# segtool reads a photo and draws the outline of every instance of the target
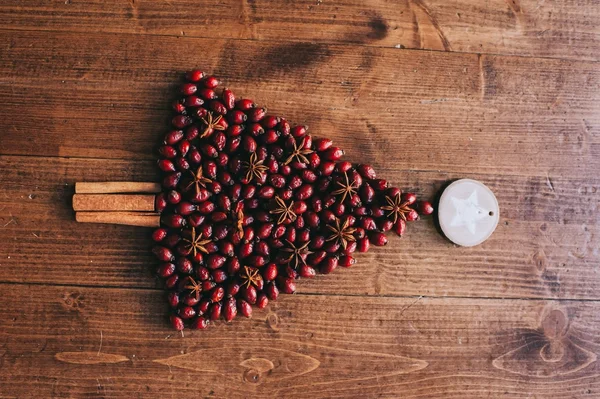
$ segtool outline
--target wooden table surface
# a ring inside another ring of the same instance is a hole
[[[282,0],[3,0],[0,6],[0,250],[0,397],[210,398],[291,397],[330,398],[599,398],[600,390],[600,5],[594,0],[470,0],[312,0],[291,2]],[[284,296],[254,317],[180,335],[171,331],[149,248],[150,231],[133,227],[76,224],[70,205],[74,182],[113,180],[151,181],[157,177],[151,148],[165,129],[173,90],[182,72],[196,66],[215,73],[231,88],[295,122],[309,124],[313,134],[333,137],[352,161],[369,160],[389,180],[431,199],[452,178],[475,178],[491,187],[501,203],[501,221],[490,240],[474,248],[457,248],[437,233],[432,219],[411,225],[408,236],[359,256],[357,266],[299,282],[297,294]]]

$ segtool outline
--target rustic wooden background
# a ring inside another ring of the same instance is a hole
[[[100,397],[221,398],[275,397],[494,398],[599,398],[600,390],[600,3],[587,0],[342,0],[219,0],[3,0],[0,9],[0,398]],[[493,236],[480,247],[459,249],[439,236],[431,219],[410,226],[409,236],[360,256],[357,266],[299,283],[297,295],[284,297],[250,319],[218,324],[205,332],[187,331],[184,338],[172,332],[164,317],[166,309],[152,271],[148,230],[131,227],[75,224],[70,205],[74,181],[154,180],[152,147],[165,128],[173,89],[182,72],[196,66],[217,74],[231,88],[291,120],[309,124],[313,134],[330,136],[346,150],[349,161],[371,160],[379,174],[430,199],[449,180],[465,176],[483,181],[495,191],[501,204],[501,222]]]

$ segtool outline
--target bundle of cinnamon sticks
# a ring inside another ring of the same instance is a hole
[[[159,213],[155,211],[155,197],[161,190],[160,184],[149,182],[76,182],[75,187],[75,194],[73,198],[73,208],[76,213],[76,221],[87,223],[106,223],[148,227],[160,227],[160,218]]]

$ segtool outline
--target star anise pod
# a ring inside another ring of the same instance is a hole
[[[200,186],[206,188],[206,184],[212,183],[212,180],[204,176],[203,175],[203,169],[200,165],[195,173],[191,170],[188,172],[192,175],[192,179],[185,188],[185,190],[189,190],[193,185],[195,188],[195,194],[199,194]]]
[[[270,213],[280,215],[277,223],[282,224],[287,218],[291,221],[295,221],[297,217],[295,213],[292,208],[294,202],[291,202],[289,206],[286,205],[284,200],[277,196],[276,195],[275,199],[277,206],[276,208],[270,211]]]
[[[384,210],[388,212],[387,216],[388,218],[393,217],[393,223],[396,223],[399,217],[405,221],[407,221],[406,215],[413,210],[409,207],[410,203],[408,202],[402,202],[400,194],[397,194],[393,197],[386,196],[385,198],[388,205],[380,207]]]
[[[220,124],[220,123],[222,116],[220,115],[213,119],[213,114],[209,111],[207,115],[207,118],[202,118],[202,120],[206,126],[205,130],[202,133],[199,137],[199,138],[203,138],[211,134],[214,130],[218,130],[222,131],[226,129]]]
[[[290,248],[283,248],[282,251],[290,253],[289,257],[285,259],[285,262],[290,264],[294,269],[298,268],[300,264],[306,265],[306,256],[313,252],[308,251],[307,248],[310,242],[310,240],[299,247],[297,247],[291,242],[286,240]]]
[[[332,232],[332,235],[325,240],[328,241],[338,241],[344,249],[346,249],[348,242],[357,241],[353,235],[356,229],[348,226],[350,220],[346,219],[343,224],[340,224],[340,219],[336,217],[335,221],[335,225],[329,225],[325,226]]]
[[[258,269],[252,267],[244,266],[244,271],[240,272],[240,277],[242,280],[242,285],[245,285],[248,289],[252,285],[259,287],[263,285],[262,277]]]
[[[251,181],[254,176],[258,180],[260,180],[262,176],[267,170],[267,166],[263,165],[263,160],[259,160],[255,151],[250,156],[249,161],[243,161],[242,164],[247,170],[246,174],[246,178],[247,182]]]
[[[189,284],[184,286],[185,289],[187,289],[191,290],[191,294],[195,296],[196,299],[200,299],[199,298],[202,291],[202,285],[198,283],[190,276],[189,277],[188,275],[187,280]]]
[[[356,179],[351,182],[349,180],[347,173],[344,173],[345,182],[336,181],[336,184],[341,187],[331,193],[334,195],[342,195],[340,203],[343,203],[348,195],[353,196],[351,195],[356,194],[357,187],[355,187]]]
[[[309,160],[305,156],[309,154],[314,152],[310,149],[298,148],[298,147],[295,139],[292,139],[293,150],[292,154],[288,157],[284,163],[284,165],[286,165],[293,161],[292,160],[296,159],[297,162],[307,164],[309,163]]]
[[[196,235],[196,231],[194,227],[192,227],[191,232],[191,238],[183,238],[183,241],[187,243],[183,246],[188,250],[188,254],[192,252],[195,257],[197,252],[208,253],[208,251],[204,246],[212,241],[209,239],[202,239],[202,234]]]

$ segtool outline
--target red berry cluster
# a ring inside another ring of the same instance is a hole
[[[211,320],[224,319],[229,322],[239,313],[250,318],[253,304],[262,309],[281,292],[289,294],[296,292],[296,278],[315,276],[317,272],[330,273],[339,266],[348,267],[355,263],[354,252],[366,252],[371,245],[382,246],[387,243],[385,232],[393,229],[399,236],[404,234],[407,221],[415,221],[420,214],[431,214],[434,210],[429,202],[417,202],[414,194],[402,192],[377,176],[370,165],[356,165],[340,160],[344,152],[326,138],[313,139],[305,126],[292,126],[286,119],[267,114],[267,109],[256,106],[252,100],[236,98],[230,90],[216,91],[218,80],[195,69],[186,74],[186,82],[181,87],[181,98],[173,103],[175,114],[172,120],[173,130],[169,131],[158,149],[163,191],[157,196],[156,207],[161,213],[162,227],[154,232],[154,253],[161,263],[157,273],[166,283],[168,303],[172,309],[171,322],[175,329],[182,330],[186,322],[193,328],[205,329]]]

